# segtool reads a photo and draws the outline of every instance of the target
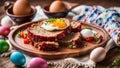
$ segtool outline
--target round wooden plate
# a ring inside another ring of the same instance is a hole
[[[33,23],[38,23],[36,22],[27,22],[29,23],[24,23],[26,24],[21,25],[17,28],[10,32],[9,37],[10,42],[15,49],[31,56],[35,56],[40,57],[51,59],[63,58],[70,57],[74,57],[87,54],[91,52],[94,48],[101,46],[104,46],[108,40],[109,38],[109,36],[107,32],[103,29],[97,26],[90,24],[84,23],[80,23],[82,24],[82,28],[87,27],[85,26],[89,27],[88,26],[92,28],[94,30],[98,32],[98,34],[99,34],[103,37],[101,42],[99,43],[85,42],[84,43],[84,44],[88,44],[84,47],[77,48],[75,49],[61,48],[59,49],[61,50],[55,51],[41,51],[33,47],[32,45],[28,44],[27,45],[23,43],[23,40],[22,39],[17,37],[17,33],[20,31],[24,30],[28,27]]]

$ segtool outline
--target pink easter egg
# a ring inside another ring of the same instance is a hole
[[[48,68],[48,66],[47,61],[41,58],[37,57],[32,59],[31,60],[29,63],[30,68]]]
[[[0,26],[0,35],[7,36],[8,35],[10,31],[10,27],[8,26]]]

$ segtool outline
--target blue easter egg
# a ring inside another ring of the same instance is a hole
[[[14,52],[10,55],[10,59],[12,63],[18,66],[21,66],[25,64],[26,60],[25,56],[20,52]]]

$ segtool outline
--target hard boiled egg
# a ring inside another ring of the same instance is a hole
[[[94,37],[94,33],[93,30],[87,29],[83,29],[81,32],[82,37],[85,39],[89,37]]]
[[[44,23],[40,26],[43,28],[50,31],[57,30],[61,30],[66,28],[70,25],[69,20],[63,19],[54,19],[52,18],[50,19],[42,22]]]

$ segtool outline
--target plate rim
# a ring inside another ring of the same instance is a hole
[[[38,20],[40,21],[28,22],[26,23],[18,26],[18,27],[12,30],[9,35],[8,38],[13,47],[18,50],[25,53],[26,55],[25,51],[26,52],[29,54],[30,53],[36,55],[34,56],[38,56],[38,53],[36,52],[30,50],[32,49],[27,50],[26,48],[26,50],[22,49],[22,47],[25,48],[22,46],[17,46],[20,45],[15,42],[13,37],[16,37],[14,36],[13,36],[16,31],[22,27],[28,25],[32,25],[30,24],[35,23],[43,20]],[[106,44],[110,37],[109,36],[109,35],[106,30],[105,30],[101,27],[97,28],[99,27],[93,24],[85,23],[80,23],[83,24],[88,25],[94,27],[98,29],[101,29],[99,30],[105,33],[103,34],[106,34],[104,39],[106,40],[102,41],[103,42],[95,46],[90,48],[88,51],[90,51],[97,47],[104,46]],[[44,55],[49,56],[55,56],[59,55],[72,54],[81,53],[80,51],[75,51],[77,52],[73,52],[71,53],[71,52],[57,53],[58,54],[54,53],[51,53],[47,54],[49,53],[45,54],[40,54],[39,56],[43,55],[44,57]],[[72,21],[74,21],[73,19]],[[83,50],[83,52],[84,52],[84,51]]]

